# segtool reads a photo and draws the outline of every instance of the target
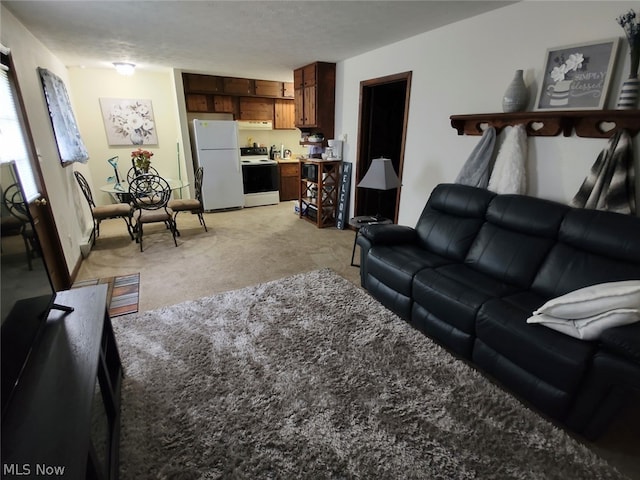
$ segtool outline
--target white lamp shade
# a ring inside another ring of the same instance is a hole
[[[380,157],[372,160],[372,162],[364,177],[357,186],[359,187],[380,190],[389,190],[399,187],[401,183],[395,171],[390,159]]]

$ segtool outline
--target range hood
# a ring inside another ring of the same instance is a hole
[[[267,121],[255,120],[257,121],[249,120],[240,120],[237,122],[239,130],[272,130],[273,128],[272,121]]]

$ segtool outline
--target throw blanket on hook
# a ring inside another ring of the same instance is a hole
[[[607,147],[600,153],[589,174],[585,179],[579,190],[571,202],[571,206],[609,211],[626,214],[636,214],[634,166],[631,136],[626,130],[622,129],[609,139]]]
[[[480,141],[473,150],[456,178],[455,183],[472,186],[480,188],[487,188],[491,169],[491,160],[493,155],[496,137],[496,132],[494,127],[488,127],[484,132]]]
[[[513,127],[509,130],[503,143],[499,151],[489,182],[488,189],[499,194],[526,194],[526,163],[527,155],[528,139],[525,127],[521,124]]]

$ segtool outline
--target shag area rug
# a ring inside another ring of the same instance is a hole
[[[329,270],[320,270],[131,316],[113,321],[126,376],[123,381],[120,474],[123,479],[561,479],[614,479],[623,477],[596,455],[415,330],[354,285]]]

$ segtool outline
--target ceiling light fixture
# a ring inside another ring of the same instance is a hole
[[[122,75],[129,76],[133,75],[135,70],[135,64],[131,63],[119,62],[114,62],[113,64],[116,69],[117,72]]]

